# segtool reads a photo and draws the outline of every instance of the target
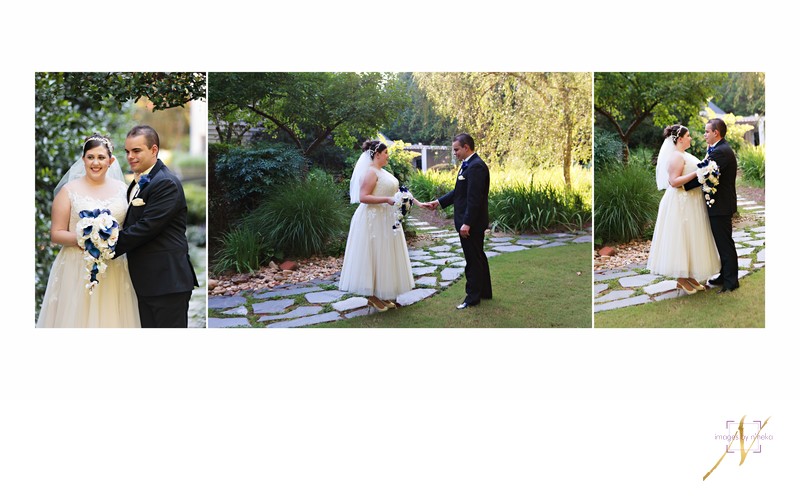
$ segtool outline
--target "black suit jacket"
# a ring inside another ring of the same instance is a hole
[[[737,199],[735,185],[738,165],[735,154],[729,144],[723,139],[718,142],[709,156],[709,160],[715,161],[719,167],[720,175],[716,194],[712,197],[715,201],[708,209],[709,216],[731,216],[737,212]],[[684,185],[684,189],[688,191],[694,188],[701,187],[699,182],[695,177]]]
[[[471,157],[466,165],[461,168],[454,189],[437,200],[442,208],[454,205],[454,221],[457,231],[464,224],[470,226],[471,230],[484,231],[489,226],[488,204],[489,182],[489,171],[487,166],[479,156],[476,154]]]
[[[127,253],[130,275],[137,296],[157,296],[190,291],[199,285],[188,255],[188,243],[186,238],[187,206],[183,189],[179,179],[158,159],[150,174],[150,182],[142,187],[136,197],[145,203],[136,207],[131,201],[116,248],[115,257]],[[128,187],[129,196],[136,182]]]

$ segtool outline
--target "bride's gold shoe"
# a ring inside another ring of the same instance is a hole
[[[697,291],[686,279],[680,278],[677,281],[677,286],[685,292],[690,295],[695,294]]]
[[[391,301],[385,300],[383,302],[386,306],[389,309],[393,309],[397,308],[397,304]]]
[[[705,291],[706,287],[698,282],[698,281],[692,278],[687,278],[686,280],[695,290],[700,291]]]
[[[369,304],[373,307],[379,312],[384,312],[388,310],[388,306],[383,301],[378,298],[374,296],[371,296],[367,298]]]

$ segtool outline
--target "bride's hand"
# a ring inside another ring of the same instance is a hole
[[[394,205],[395,203],[395,202],[394,198],[390,197],[387,197],[386,203],[390,205]]]

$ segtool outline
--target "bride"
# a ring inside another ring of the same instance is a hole
[[[128,206],[126,193],[127,189],[122,172],[113,155],[113,145],[107,137],[94,134],[83,143],[83,156],[75,163],[55,188],[51,216],[51,241],[62,246],[52,266],[36,327],[57,327],[76,328],[99,327],[105,328],[140,327],[137,299],[131,283],[126,257],[106,261],[107,269],[97,276],[98,283],[91,293],[87,288],[89,274],[86,268],[85,252],[78,244],[77,226],[82,210],[108,209],[121,228]]]
[[[720,270],[720,260],[711,230],[707,209],[701,189],[683,190],[683,185],[696,177],[698,159],[686,152],[692,141],[688,128],[681,125],[672,125],[664,129],[664,141],[658,156],[656,172],[658,190],[666,190],[660,204],[647,265],[650,273],[677,278],[677,286],[690,295],[706,288],[697,281],[706,279]]]
[[[360,203],[352,218],[346,246],[339,286],[340,290],[367,296],[369,304],[381,312],[397,306],[394,302],[399,295],[413,289],[414,283],[403,227],[395,228],[394,195],[399,191],[399,182],[394,176],[383,168],[388,162],[388,147],[379,141],[366,141],[362,146],[362,153],[356,164],[351,178],[350,189],[351,203]],[[413,203],[420,206],[419,201],[412,199]]]

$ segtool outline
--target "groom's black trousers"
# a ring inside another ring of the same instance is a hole
[[[165,295],[144,297],[142,296],[137,296],[138,300],[139,314],[142,328],[188,328],[188,309],[191,296],[191,292],[183,292]]]
[[[722,286],[728,289],[734,289],[739,287],[738,276],[738,256],[733,239],[732,216],[709,216],[712,232],[719,254],[721,262],[721,269],[720,274],[723,281]]]
[[[484,230],[475,230],[473,227],[468,238],[461,237],[460,239],[466,262],[465,274],[466,278],[466,297],[464,302],[471,304],[478,304],[481,299],[492,299],[492,291],[488,260],[483,248],[484,240]]]

